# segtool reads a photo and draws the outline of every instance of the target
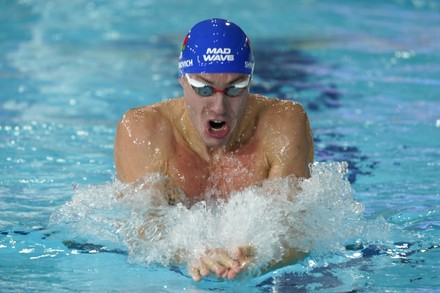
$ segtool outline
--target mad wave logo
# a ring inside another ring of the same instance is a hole
[[[234,55],[231,54],[231,49],[229,48],[208,48],[207,47],[206,54],[202,56],[205,62],[220,61],[234,61]]]

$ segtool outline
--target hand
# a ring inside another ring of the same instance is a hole
[[[242,271],[246,269],[252,261],[255,255],[254,249],[251,246],[247,245],[235,249],[232,253],[224,249],[216,249],[208,250],[206,254],[190,265],[188,269],[191,276],[195,282],[201,281],[203,277],[207,277],[213,273],[218,279],[227,279],[232,280]]]

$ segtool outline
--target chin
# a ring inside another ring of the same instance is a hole
[[[226,146],[228,142],[228,139],[226,138],[221,139],[209,137],[205,138],[204,142],[207,147],[214,148],[220,148]]]

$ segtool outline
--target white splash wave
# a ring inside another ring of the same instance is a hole
[[[299,181],[291,177],[266,181],[262,184],[232,194],[227,201],[205,199],[189,207],[181,203],[169,206],[163,194],[153,188],[144,188],[167,180],[157,173],[146,177],[142,185],[134,186],[124,185],[116,181],[102,186],[90,186],[78,189],[72,199],[52,215],[52,223],[69,227],[71,231],[70,237],[92,237],[122,243],[128,248],[130,260],[139,263],[168,265],[177,261],[187,263],[201,255],[208,248],[219,248],[232,249],[236,247],[249,244],[253,246],[257,254],[254,267],[261,268],[274,259],[280,259],[285,249],[282,243],[302,251],[312,253],[324,253],[329,251],[342,249],[347,241],[359,236],[364,228],[363,211],[362,205],[352,199],[353,191],[345,176],[347,163],[315,163],[311,168],[311,178]]]

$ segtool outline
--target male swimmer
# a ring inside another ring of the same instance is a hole
[[[130,110],[122,117],[117,129],[114,151],[116,171],[119,180],[125,183],[133,183],[152,173],[161,173],[169,178],[167,185],[162,187],[165,197],[181,192],[193,203],[202,199],[207,192],[225,200],[231,192],[240,190],[268,179],[292,176],[303,178],[310,177],[309,165],[314,159],[313,141],[307,116],[303,108],[294,102],[249,93],[254,67],[254,59],[249,39],[239,26],[229,21],[221,19],[210,19],[199,22],[189,31],[184,40],[179,60],[179,81],[183,89],[183,97],[177,98]],[[196,281],[213,274],[219,278],[233,279],[248,267],[257,254],[251,246],[243,244],[243,246],[224,249],[208,247],[204,256],[187,265],[191,276]],[[275,267],[290,264],[302,256],[293,249],[287,250],[282,261],[271,264]]]

